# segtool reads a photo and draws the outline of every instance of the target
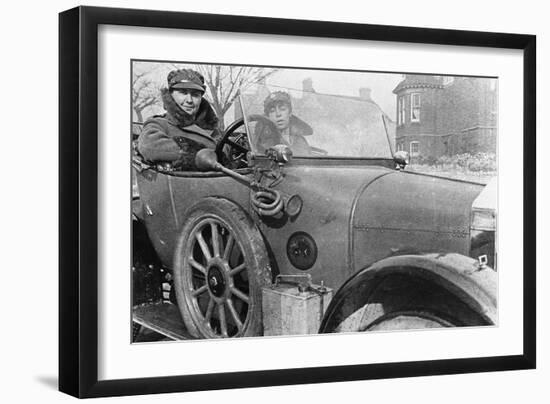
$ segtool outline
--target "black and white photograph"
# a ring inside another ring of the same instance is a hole
[[[2,403],[74,404],[80,398],[108,404],[345,404],[349,402],[447,404],[548,403],[550,372],[550,270],[550,185],[546,155],[550,150],[550,96],[550,26],[544,2],[459,1],[319,2],[236,0],[177,1],[109,0],[39,2],[6,2],[2,30],[3,148],[2,211]]]
[[[422,383],[422,377],[453,375],[462,386],[483,373],[536,369],[536,67],[535,34],[436,27],[348,22],[332,19],[287,18],[285,13],[265,16],[81,6],[59,14],[59,390],[78,398],[211,391],[214,401],[228,402],[233,388],[243,403],[247,388],[287,388],[294,402],[321,397],[326,386],[365,381],[381,387],[374,399],[395,391],[384,379],[399,379],[404,392],[415,390],[449,398],[449,388]],[[329,401],[358,395],[342,392]]]
[[[405,332],[437,328],[498,327],[498,206],[499,78],[438,72],[364,71],[157,60],[133,59],[130,63],[130,110],[128,145],[131,156],[131,218],[132,222],[131,323],[127,326],[132,343],[251,337],[292,337],[332,333]]]

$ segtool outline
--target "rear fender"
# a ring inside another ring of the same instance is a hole
[[[380,295],[379,287],[390,277],[398,277],[405,280],[410,280],[411,289],[418,284],[433,286],[440,293],[449,294],[456,298],[478,316],[483,324],[497,324],[497,273],[489,267],[480,267],[476,260],[459,254],[451,254],[437,254],[405,255],[389,257],[381,260],[355,274],[336,293],[325,313],[320,329],[321,333],[335,332],[356,331],[350,323],[358,324],[364,314],[364,309],[371,301],[372,297],[376,292]],[[382,290],[386,295],[391,295],[392,289]]]

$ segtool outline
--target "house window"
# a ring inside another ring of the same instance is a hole
[[[413,156],[417,156],[419,153],[419,142],[417,141],[414,141],[410,142],[410,155]]]
[[[420,122],[420,93],[412,93],[411,96],[411,122]]]
[[[405,98],[406,97],[402,96],[398,98],[398,125],[403,125],[405,120]]]
[[[404,149],[404,144],[400,142],[400,143],[397,144],[397,151],[403,151]]]

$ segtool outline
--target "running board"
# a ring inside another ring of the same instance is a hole
[[[173,340],[182,340],[193,339],[186,329],[177,306],[167,302],[162,302],[158,303],[149,303],[133,307],[133,321],[142,326],[165,336]]]

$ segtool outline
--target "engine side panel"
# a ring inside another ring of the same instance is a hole
[[[352,231],[353,271],[355,272],[387,256],[406,253],[447,252],[459,253],[467,256],[469,252],[469,232],[470,214],[472,202],[482,189],[481,185],[403,172],[382,177],[365,188],[358,198],[352,220]]]
[[[256,216],[261,230],[271,251],[272,256],[276,261],[276,269],[278,273],[295,275],[302,274],[310,274],[315,285],[323,282],[326,286],[336,289],[351,276],[350,265],[351,257],[349,253],[349,230],[351,209],[357,192],[367,183],[378,177],[393,172],[386,168],[373,166],[362,167],[293,166],[289,165],[284,167],[285,179],[274,188],[288,196],[298,194],[303,201],[302,211],[296,217],[268,218]],[[315,264],[309,269],[301,270],[293,266],[287,255],[287,244],[290,237],[297,232],[305,232],[313,238],[317,247],[317,258]]]

